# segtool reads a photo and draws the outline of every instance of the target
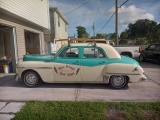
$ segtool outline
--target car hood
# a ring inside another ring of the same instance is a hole
[[[45,62],[53,60],[54,56],[54,54],[47,55],[33,54],[31,55],[24,55],[23,60],[24,61],[40,61]]]

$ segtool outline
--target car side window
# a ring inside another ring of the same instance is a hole
[[[155,50],[155,45],[151,45],[148,49],[149,50]]]
[[[105,58],[105,56],[102,50],[101,50],[97,48],[84,48],[84,53],[83,57],[86,58]]]
[[[78,48],[68,48],[70,47],[66,48],[60,53],[59,57],[64,58],[78,58],[79,56],[79,52]]]

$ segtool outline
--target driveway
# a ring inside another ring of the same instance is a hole
[[[160,99],[160,93],[159,95],[160,87],[160,65],[151,63],[141,63],[142,67],[144,68],[145,72],[149,79],[147,82],[131,83],[129,83],[128,88],[127,88],[120,90],[116,90],[110,89],[108,85],[100,84],[46,84],[46,83],[41,86],[37,88],[27,88],[21,83],[23,82],[16,82],[13,80],[13,76],[6,77],[2,78],[0,78],[0,101],[27,101],[31,100],[48,101],[57,100],[57,101],[61,100],[70,101],[159,101]]]

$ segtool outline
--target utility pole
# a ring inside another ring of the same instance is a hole
[[[115,18],[115,38],[116,46],[119,46],[118,35],[118,0],[115,0],[115,9],[116,13]]]
[[[95,30],[94,21],[93,23],[93,27],[92,25],[93,33],[94,38],[95,36]]]

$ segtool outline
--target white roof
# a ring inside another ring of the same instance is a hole
[[[121,58],[121,57],[117,51],[116,52],[115,48],[110,45],[102,43],[96,43],[96,47],[100,47],[101,48],[105,51],[108,58],[112,59]],[[71,46],[93,46],[93,44],[91,43],[72,43]]]

